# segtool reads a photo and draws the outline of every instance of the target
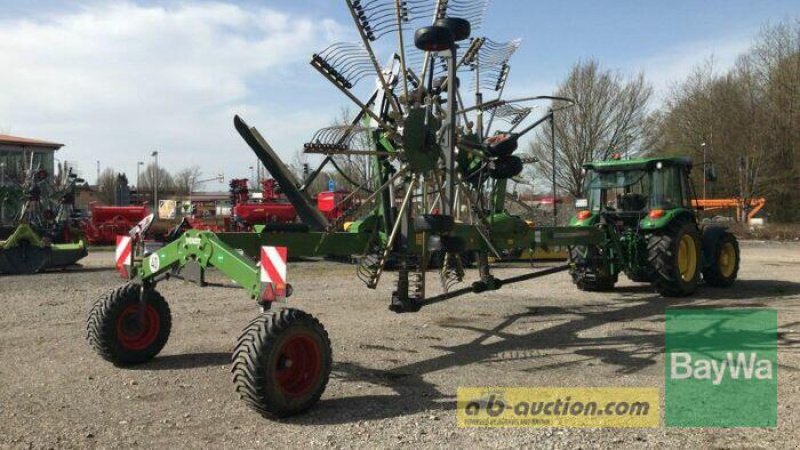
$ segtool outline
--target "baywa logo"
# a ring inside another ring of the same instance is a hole
[[[693,354],[686,352],[671,353],[670,376],[671,380],[679,380],[693,378],[699,380],[708,380],[714,385],[719,385],[726,376],[731,380],[750,380],[754,379],[763,380],[771,380],[773,376],[773,366],[772,361],[766,358],[759,359],[756,352],[747,353],[739,352],[734,358],[734,353],[728,352],[724,360],[709,359],[701,357],[693,358]]]
[[[776,427],[777,420],[777,311],[770,309],[668,309],[666,316],[665,424],[669,426],[692,427]]]

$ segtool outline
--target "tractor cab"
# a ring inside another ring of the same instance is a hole
[[[579,212],[571,225],[592,225],[603,217],[632,226],[641,225],[647,227],[655,226],[663,218],[679,210],[691,210],[693,193],[690,185],[688,175],[692,165],[689,157],[672,157],[668,158],[651,158],[627,160],[612,160],[589,163],[584,166],[586,173],[584,185],[585,198],[575,201]]]

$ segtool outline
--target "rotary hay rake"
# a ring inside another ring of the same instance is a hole
[[[34,159],[32,155],[27,169],[19,168],[20,177],[5,186],[0,186],[0,201],[6,210],[15,210],[11,222],[16,225],[9,227],[0,227],[0,274],[19,275],[31,275],[50,268],[71,266],[87,255],[86,245],[80,238],[80,232],[72,217],[74,207],[76,183],[84,182],[69,168],[62,166],[58,176],[54,175],[34,164]]]
[[[502,96],[510,71],[509,61],[520,41],[502,43],[469,36],[482,22],[487,0],[397,0],[345,0],[361,41],[354,43],[337,43],[312,56],[311,65],[358,108],[350,124],[320,129],[305,146],[305,152],[325,155],[321,165],[302,182],[293,176],[260,133],[237,116],[233,121],[236,129],[280,185],[304,223],[290,226],[260,227],[253,233],[218,233],[190,230],[157,250],[145,245],[144,238],[150,219],[134,228],[118,249],[118,265],[130,282],[97,300],[88,318],[88,342],[103,358],[121,366],[145,362],[160,352],[169,337],[171,318],[167,303],[154,287],[179,269],[187,279],[202,281],[204,269],[213,266],[238,283],[263,310],[244,330],[233,353],[232,375],[239,395],[249,406],[266,417],[279,418],[303,412],[320,400],[331,371],[331,347],[323,326],[307,313],[291,308],[273,309],[273,304],[293,291],[275,269],[283,264],[264,257],[285,246],[291,256],[361,255],[357,273],[368,288],[375,288],[391,262],[397,274],[389,308],[396,313],[417,312],[424,306],[466,294],[495,290],[503,286],[567,269],[563,266],[502,280],[492,276],[489,256],[502,257],[500,252],[546,245],[589,245],[601,237],[593,228],[535,228],[505,211],[507,181],[520,174],[526,161],[514,155],[520,139],[541,124],[555,120],[556,112],[573,104],[570,99],[542,96],[505,100]],[[328,220],[314,206],[305,190],[329,163],[339,170],[335,156],[360,155],[369,158],[373,177],[353,188],[367,197],[336,220]],[[426,276],[431,252],[443,254],[438,277],[444,293],[430,297],[426,295]],[[479,279],[470,286],[454,289],[464,278],[463,254],[476,254]],[[386,41],[396,45],[385,66],[380,64],[374,48],[390,46]],[[546,115],[531,121],[535,101],[551,103]],[[359,92],[359,83],[370,76],[378,82],[368,96]],[[342,231],[343,217],[359,217],[346,231]],[[493,132],[493,123],[507,124],[511,130]],[[459,74],[472,79],[462,90]]]

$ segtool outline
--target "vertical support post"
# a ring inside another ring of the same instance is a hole
[[[448,76],[447,80],[448,104],[446,110],[446,121],[448,129],[445,135],[445,153],[444,151],[446,169],[445,178],[445,192],[446,202],[443,214],[448,215],[453,215],[455,192],[455,162],[457,111],[456,74],[456,48],[454,44],[449,51],[447,64],[448,66]]]

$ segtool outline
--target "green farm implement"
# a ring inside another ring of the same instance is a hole
[[[505,210],[507,182],[520,174],[526,161],[514,155],[520,139],[543,123],[554,121],[559,111],[575,104],[570,99],[542,96],[506,100],[501,97],[510,71],[509,59],[520,42],[503,43],[471,36],[472,25],[481,23],[485,0],[453,0],[442,2],[375,0],[346,2],[361,39],[359,43],[337,43],[312,56],[311,65],[358,108],[350,124],[322,128],[305,145],[305,153],[324,155],[321,165],[300,181],[281,161],[263,136],[237,116],[233,121],[237,131],[275,179],[296,210],[302,224],[270,224],[246,233],[215,233],[190,229],[176,234],[171,242],[158,246],[144,240],[152,220],[148,218],[119,240],[116,263],[129,282],[100,298],[89,313],[88,342],[104,359],[123,366],[147,361],[159,353],[169,338],[172,318],[166,300],[155,290],[158,283],[176,274],[202,284],[205,270],[212,266],[239,284],[262,311],[243,331],[234,350],[232,368],[235,388],[247,405],[266,417],[278,418],[300,413],[317,403],[325,388],[331,369],[331,347],[326,331],[313,316],[292,308],[274,308],[276,301],[293,294],[280,272],[285,266],[285,252],[292,256],[358,256],[358,277],[373,290],[383,278],[394,277],[389,309],[397,313],[416,312],[425,306],[466,294],[496,290],[506,285],[566,270],[566,265],[506,279],[493,277],[490,256],[501,260],[503,252],[554,246],[593,246],[603,244],[606,234],[596,226],[535,228]],[[316,209],[306,189],[329,163],[338,170],[341,156],[367,159],[372,177],[366,182],[354,182],[353,195],[341,203],[352,205],[340,219],[329,220]],[[430,297],[427,291],[431,254],[441,255],[436,277],[444,293]],[[465,275],[465,255],[474,255],[479,277],[473,284],[458,288]],[[376,41],[397,43],[386,65],[380,65],[374,50]],[[357,84],[367,77],[376,81],[373,92],[360,97]],[[551,106],[542,117],[533,117],[533,102],[547,102]],[[343,226],[347,216],[353,223],[345,230]],[[461,87],[460,77],[473,79]]]
[[[723,227],[699,224],[694,206],[696,198],[688,175],[693,165],[687,157],[670,157],[627,160],[611,160],[586,164],[585,198],[577,200],[578,213],[570,225],[577,229],[600,229],[604,236],[601,244],[573,247],[570,252],[572,277],[579,290],[612,290],[620,273],[624,272],[632,281],[652,283],[663,296],[686,296],[695,293],[701,277],[707,285],[718,287],[730,287],[737,277],[740,261],[739,247],[735,236]],[[713,170],[706,170],[707,175],[713,174]]]
[[[0,240],[0,274],[33,274],[49,268],[70,266],[87,255],[87,250],[84,241],[72,243],[53,244],[45,241],[28,225],[22,224],[14,229],[13,233],[4,240]]]
[[[63,267],[72,265],[87,255],[86,245],[77,235],[77,229],[71,222],[71,214],[73,210],[75,182],[83,182],[69,170],[61,170],[59,175],[55,176],[42,169],[34,167],[32,158],[28,170],[20,168],[19,172],[23,174],[19,180],[14,179],[5,186],[0,186],[0,202],[5,210],[14,210],[13,226],[0,227],[0,274],[33,274],[49,268]]]

